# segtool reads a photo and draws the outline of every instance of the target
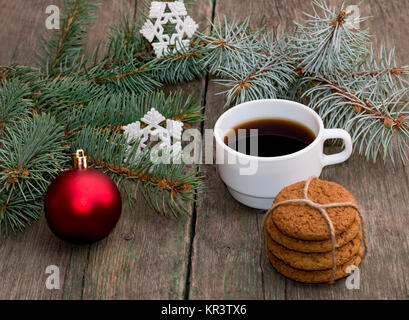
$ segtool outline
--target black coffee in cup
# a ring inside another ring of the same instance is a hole
[[[245,122],[237,125],[229,130],[224,137],[224,143],[231,148],[236,151],[249,155],[261,157],[273,157],[282,156],[294,153],[303,149],[309,145],[315,140],[316,136],[309,128],[302,124],[292,120],[277,118],[263,118]],[[258,144],[255,149],[254,144]]]

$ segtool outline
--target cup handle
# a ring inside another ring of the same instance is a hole
[[[342,139],[345,144],[345,148],[342,152],[335,154],[331,155],[327,155],[323,154],[321,160],[323,167],[336,164],[341,163],[347,160],[351,156],[352,152],[352,140],[350,134],[346,131],[342,129],[325,129],[323,134],[323,138],[322,143],[323,143],[328,139]]]

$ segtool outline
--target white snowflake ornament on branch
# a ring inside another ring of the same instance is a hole
[[[167,152],[169,156],[172,155],[175,157],[180,155],[182,149],[181,144],[183,128],[183,122],[167,119],[163,115],[153,108],[141,118],[141,121],[137,121],[128,125],[123,127],[124,133],[127,134],[129,144],[139,141],[139,143],[136,154],[139,154],[147,146],[147,142],[152,141],[158,141],[154,148],[157,151]],[[161,125],[166,119],[166,129]],[[146,125],[141,129],[141,122]]]
[[[191,17],[187,15],[187,11],[182,0],[178,1],[170,2],[164,2],[152,1],[150,8],[149,17],[151,19],[156,19],[155,22],[147,20],[139,32],[150,42],[151,42],[156,55],[159,58],[167,55],[169,52],[174,53],[188,47],[190,43],[190,39],[194,34],[199,26],[196,23]],[[164,33],[164,26],[170,23],[175,25],[175,33],[169,35]],[[173,50],[169,50],[169,46],[174,46]],[[153,42],[156,36],[158,42]],[[166,8],[169,8],[170,12],[166,12]],[[185,33],[188,39],[184,39]]]

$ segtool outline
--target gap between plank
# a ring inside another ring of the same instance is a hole
[[[67,268],[66,268],[63,281],[62,290],[61,299],[64,299],[66,290],[66,286],[65,286],[68,273],[69,273],[71,266],[73,253],[73,249],[71,246],[70,252],[70,256],[68,262]],[[82,293],[83,289],[81,286],[81,295],[82,297]]]
[[[136,17],[137,13],[138,9],[137,11],[138,5],[138,0],[135,0],[134,9],[133,18],[134,22],[136,21]]]
[[[262,288],[263,300],[266,300],[265,289],[264,273],[263,264],[264,252],[264,248],[261,247],[260,249],[259,258],[259,266],[261,274],[261,284]],[[260,224],[259,218],[259,214],[256,214],[256,218],[257,230],[259,230],[259,238],[261,238],[261,235],[264,231],[264,226]]]
[[[191,286],[192,268],[192,260],[194,245],[194,240],[196,231],[197,211],[197,205],[196,201],[198,200],[198,193],[196,190],[194,197],[195,201],[193,205],[192,216],[190,228],[190,241],[188,257],[187,273],[183,297],[183,300],[189,300]],[[210,79],[208,71],[205,77],[205,84],[203,98],[203,105],[204,107],[202,111],[202,115],[205,115],[207,100],[207,93]],[[216,7],[216,0],[211,1],[213,4],[211,18],[212,23],[214,23]],[[201,124],[201,134],[203,137],[204,131],[204,121]],[[200,172],[198,167],[196,174],[198,176]],[[213,26],[210,27],[210,32],[212,32]]]
[[[89,245],[87,249],[87,256],[86,261],[83,272],[82,279],[82,285],[81,296],[80,300],[82,300],[84,299],[85,283],[85,279],[87,271],[89,264],[90,255],[91,249],[91,245]]]

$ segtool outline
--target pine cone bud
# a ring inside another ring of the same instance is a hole
[[[389,118],[387,118],[384,120],[384,124],[387,128],[391,128],[392,127],[394,123],[393,119]]]
[[[353,107],[354,112],[359,113],[363,111],[363,108],[359,106],[358,107],[357,105]]]
[[[0,80],[5,80],[7,76],[6,72],[1,69],[0,70]]]
[[[402,73],[401,69],[397,68],[393,68],[392,70],[391,68],[391,74],[400,75]]]
[[[7,181],[9,184],[13,184],[17,182],[17,178],[14,176],[12,175],[7,178]]]

